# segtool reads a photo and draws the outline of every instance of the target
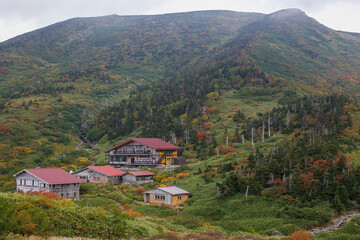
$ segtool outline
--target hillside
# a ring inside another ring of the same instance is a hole
[[[297,9],[287,9],[270,14],[244,13],[228,11],[206,11],[147,16],[112,16],[72,19],[16,37],[0,44],[0,190],[12,192],[15,188],[12,175],[24,167],[61,167],[66,170],[74,170],[92,164],[100,165],[107,164],[102,151],[129,137],[156,137],[170,141],[182,147],[181,154],[188,159],[189,165],[172,171],[156,170],[156,181],[141,188],[85,185],[82,189],[83,199],[69,209],[54,201],[52,210],[65,218],[66,209],[82,216],[81,210],[89,211],[82,217],[91,220],[93,208],[105,210],[100,215],[116,223],[121,220],[129,224],[126,232],[119,232],[117,236],[149,236],[175,230],[181,234],[203,232],[221,232],[226,237],[249,234],[257,238],[261,234],[270,235],[275,229],[289,235],[299,229],[325,224],[334,214],[344,211],[358,209],[360,192],[359,181],[360,150],[359,137],[360,113],[358,104],[360,57],[360,35],[335,31],[324,26]],[[180,212],[162,207],[143,206],[140,192],[161,184],[178,185],[194,194]],[[75,234],[54,229],[54,234],[96,237],[109,235],[84,234],[88,231],[78,222],[80,230]],[[21,205],[23,197],[9,194],[1,198]],[[44,226],[38,231],[25,229],[26,234],[40,234],[50,226]],[[129,211],[131,216],[111,214],[115,207],[115,212]],[[163,228],[154,227],[153,219],[160,223],[167,222]],[[145,224],[145,229],[138,229],[133,222]],[[181,171],[185,172],[190,176],[177,178]],[[12,232],[21,234],[22,229],[13,228]],[[27,215],[37,217],[30,209]],[[46,201],[34,197],[33,202]],[[49,213],[40,207],[44,216]],[[9,213],[11,220],[17,214]]]
[[[295,86],[296,91],[318,93],[333,91],[343,91],[347,92],[351,90],[353,95],[357,97],[359,73],[356,69],[359,65],[360,49],[360,39],[358,35],[342,32],[338,32],[331,29],[310,18],[302,11],[295,9],[289,9],[270,14],[241,28],[237,37],[217,49],[210,54],[211,58],[203,63],[205,65],[231,62],[235,65],[240,65],[248,61],[259,66],[264,72],[275,77],[280,77],[285,79]]]
[[[9,172],[16,172],[20,167],[37,165],[48,166],[54,165],[67,166],[80,156],[89,156],[75,148],[77,144],[78,128],[83,120],[90,118],[106,106],[111,105],[127,97],[130,91],[152,82],[159,82],[172,72],[176,72],[179,68],[198,57],[210,49],[234,37],[238,28],[258,18],[262,14],[240,13],[228,11],[210,11],[150,16],[111,16],[95,18],[78,18],[59,23],[9,40],[0,44],[1,54],[0,90],[1,124],[1,164],[6,167],[1,173],[7,176]],[[13,163],[20,160],[16,167]],[[65,160],[68,156],[72,159]],[[27,151],[23,152],[23,146]]]
[[[26,88],[31,83],[33,88],[37,87],[38,81],[45,86],[54,87],[58,82],[65,83],[87,79],[97,80],[102,83],[115,82],[127,77],[136,78],[144,78],[148,81],[161,78],[161,75],[179,68],[214,47],[222,44],[234,36],[239,28],[258,18],[262,14],[239,13],[227,11],[212,11],[149,16],[111,16],[95,18],[81,18],[71,19],[9,40],[0,44],[2,59],[1,67],[7,67],[4,77],[3,88],[0,92],[2,96],[18,92],[26,94]],[[26,80],[30,76],[37,80],[33,81]],[[19,71],[27,74],[22,76]],[[131,76],[126,75],[131,70]]]

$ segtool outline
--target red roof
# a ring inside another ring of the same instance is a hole
[[[147,176],[154,175],[152,172],[146,171],[129,171],[128,174],[136,176]]]
[[[170,143],[164,141],[160,139],[154,138],[132,138],[119,144],[105,151],[105,153],[106,153],[119,148],[129,143],[133,142],[137,142],[152,148],[156,150],[181,150],[181,148],[174,145]]]
[[[83,181],[74,176],[60,168],[39,168],[35,169],[25,169],[14,175],[15,176],[16,176],[25,171],[49,184],[56,184],[75,183],[79,183],[83,182]]]
[[[95,171],[103,174],[109,176],[120,176],[126,174],[126,172],[120,170],[110,166],[89,166],[87,167]]]

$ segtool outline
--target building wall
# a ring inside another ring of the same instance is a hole
[[[182,194],[178,195],[173,195],[172,198],[172,205],[177,205],[182,203],[188,199],[188,194]],[[181,199],[178,199],[178,196],[181,196]]]
[[[88,169],[83,169],[83,170],[79,172],[73,173],[71,174],[82,180],[87,181],[85,182],[89,181],[89,173]]]
[[[106,184],[110,181],[109,180],[107,176],[105,176],[98,174],[92,174],[89,179],[89,182],[101,184]]]
[[[159,189],[151,189],[153,190],[146,191],[144,194],[144,202],[147,202],[155,204],[162,204],[171,205],[172,203],[172,195]],[[155,195],[161,196],[165,196],[165,198],[164,200],[156,199]],[[147,195],[148,193],[148,197]]]
[[[41,191],[39,190],[49,191],[49,186],[43,181],[26,172],[24,172],[20,174],[16,177],[17,189],[17,191],[21,191],[25,192],[32,191]]]
[[[80,183],[62,184],[48,184],[41,180],[26,172],[23,172],[16,177],[17,189],[17,191],[21,191],[25,192],[32,191],[38,191],[42,190],[50,192],[54,192],[58,193],[61,197],[70,199],[75,198],[75,199],[79,199],[79,195]]]
[[[163,155],[169,152],[171,156],[166,156],[160,163],[166,165],[174,164],[174,158],[177,158],[177,151],[157,151],[154,149],[145,145],[135,142],[130,143],[109,153],[109,164],[112,165],[111,162],[114,162],[110,159],[117,158],[125,160],[113,164],[126,165],[153,165],[158,164],[158,162]],[[145,153],[148,155],[141,155]],[[115,155],[119,153],[121,155]]]
[[[49,184],[49,191],[58,193],[60,197],[68,199],[79,199],[80,195],[80,183],[67,183],[65,184]]]
[[[105,184],[109,183],[116,184],[120,184],[122,181],[122,176],[115,176],[109,177],[106,175],[100,173],[88,168],[85,169],[79,172],[72,174],[75,176],[79,178],[80,179],[85,180],[89,182],[96,183]]]
[[[115,166],[117,164],[122,165],[153,165],[158,159],[156,153],[156,151],[150,147],[141,144],[136,142],[131,142],[131,143],[110,152],[109,153],[109,165],[110,163],[110,166],[113,161]],[[111,159],[113,159],[123,159],[120,161],[121,160],[115,161]]]
[[[148,183],[153,182],[153,176],[149,176],[152,178],[150,179],[148,179],[142,180],[141,177],[137,177],[133,175],[129,174],[123,176],[123,182],[122,182],[123,184],[134,185],[140,185]]]
[[[171,156],[166,156],[161,162],[161,164],[169,165],[174,164],[174,158],[177,158],[177,152],[176,150],[174,151],[157,151],[158,157],[159,155],[158,159],[162,159],[160,158],[165,154],[170,153],[169,155]]]

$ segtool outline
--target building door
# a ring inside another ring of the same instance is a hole
[[[133,156],[131,159],[131,163],[134,164],[135,162],[135,158]]]
[[[146,202],[150,202],[150,194],[147,193],[146,196]]]

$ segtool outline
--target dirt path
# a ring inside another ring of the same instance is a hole
[[[313,229],[309,231],[310,234],[315,235],[331,231],[338,229],[342,227],[347,223],[354,217],[359,217],[360,215],[360,213],[351,213],[353,214],[349,214],[342,216],[336,218],[331,221],[333,223],[331,226],[323,228],[319,228]]]

